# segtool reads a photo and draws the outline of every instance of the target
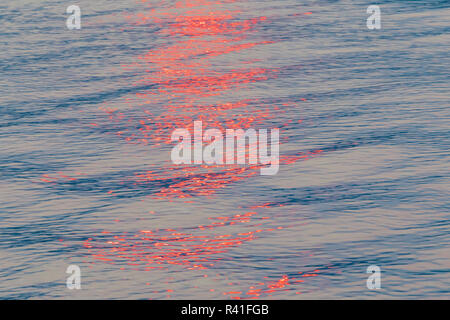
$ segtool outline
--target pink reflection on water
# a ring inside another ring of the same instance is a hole
[[[176,265],[190,269],[207,269],[212,267],[218,262],[225,259],[219,255],[227,252],[234,247],[240,246],[247,242],[257,239],[258,234],[278,230],[274,228],[265,228],[261,226],[267,221],[268,217],[259,217],[257,212],[248,212],[231,216],[210,218],[214,222],[193,227],[173,229],[141,230],[134,234],[126,233],[118,235],[111,235],[109,239],[104,240],[106,232],[101,237],[97,236],[90,238],[84,242],[84,247],[88,249],[89,254],[96,260],[113,264],[126,265],[137,267],[141,270],[163,269],[170,265]],[[218,228],[225,229],[240,224],[245,224],[246,231],[237,233],[210,233]]]
[[[251,41],[250,35],[257,33],[258,26],[269,22],[266,16],[242,19],[239,10],[225,10],[222,6],[236,1],[185,0],[170,4],[162,0],[157,6],[135,16],[128,16],[134,26],[144,28],[150,24],[156,24],[159,28],[158,32],[166,42],[142,54],[134,63],[122,67],[127,70],[140,70],[142,76],[132,84],[142,89],[131,99],[127,100],[133,112],[122,111],[113,105],[102,106],[107,121],[89,124],[94,129],[121,127],[113,133],[128,142],[141,144],[149,148],[158,148],[170,143],[171,132],[178,128],[193,130],[194,121],[201,120],[206,128],[217,128],[223,132],[227,129],[243,129],[276,126],[281,129],[292,124],[293,119],[282,123],[278,120],[285,110],[254,98],[246,98],[246,88],[277,78],[281,69],[260,66],[262,59],[248,58],[230,62],[223,58],[233,55],[246,54],[260,46],[270,45],[274,42],[267,40]],[[283,232],[285,227],[273,225],[273,218],[262,215],[258,210],[274,208],[278,204],[263,203],[252,206],[250,210],[239,214],[210,217],[204,225],[163,229],[146,229],[116,234],[109,231],[91,237],[84,242],[84,246],[95,263],[100,262],[141,270],[167,269],[171,267],[185,268],[191,270],[207,270],[227,261],[227,253],[272,232]],[[234,165],[194,166],[169,164],[155,169],[135,173],[130,182],[140,186],[162,186],[150,196],[155,199],[166,201],[183,200],[188,204],[198,197],[210,197],[231,184],[258,176],[261,165],[238,166]],[[239,299],[264,297],[304,281],[305,275],[300,276],[284,275],[277,279],[258,283],[244,291],[240,290],[223,292],[228,297]],[[322,154],[322,149],[280,156],[280,165],[288,165]],[[77,179],[61,174],[41,176],[41,182],[52,183],[66,179]],[[285,101],[281,105],[287,108],[295,106],[297,102]],[[109,190],[109,194],[114,196],[114,190]],[[317,271],[306,275],[315,276]]]

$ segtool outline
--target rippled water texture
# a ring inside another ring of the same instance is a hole
[[[77,1],[82,11],[82,30],[68,30],[65,26],[67,1],[7,0],[0,3],[0,169],[0,298],[68,299],[79,298],[174,299],[441,298],[450,298],[449,147],[449,57],[450,5],[448,1],[377,1],[381,8],[382,30],[369,30],[366,25],[368,1],[252,1],[248,0],[110,1]],[[205,128],[280,128],[280,170],[276,176],[261,176],[257,165],[237,166],[174,165],[170,160],[170,133],[177,128],[192,128],[195,120],[202,120]],[[73,263],[82,268],[82,290],[66,289],[66,268]],[[372,264],[382,268],[381,290],[368,290],[366,268]]]

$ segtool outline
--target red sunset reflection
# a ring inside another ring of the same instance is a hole
[[[234,0],[225,1],[187,0],[170,4],[164,1],[145,12],[134,16],[128,16],[133,27],[144,28],[149,25],[157,25],[162,39],[169,39],[166,44],[158,45],[139,56],[136,62],[122,67],[127,70],[141,70],[142,76],[132,84],[141,89],[126,101],[134,112],[123,111],[113,105],[105,105],[100,108],[105,114],[105,120],[89,124],[93,128],[112,127],[116,136],[130,143],[142,144],[146,148],[158,149],[171,144],[171,133],[178,128],[193,130],[194,121],[202,120],[204,128],[218,128],[224,133],[226,129],[271,128],[275,126],[280,129],[283,137],[283,129],[302,120],[278,120],[288,107],[295,106],[297,102],[282,101],[275,105],[261,99],[246,96],[246,88],[275,79],[280,75],[280,69],[261,66],[264,60],[252,58],[237,60],[216,60],[232,55],[249,52],[255,48],[272,44],[270,40],[251,40],[259,37],[257,27],[270,21],[267,17],[241,18],[239,10],[227,10],[221,6],[233,4]],[[226,253],[273,232],[283,232],[284,226],[274,227],[272,216],[266,216],[257,210],[273,208],[273,204],[265,203],[246,208],[251,211],[217,217],[210,217],[204,225],[163,229],[149,229],[118,233],[105,231],[84,241],[84,247],[94,261],[147,271],[172,267],[194,270],[208,270],[220,263],[226,263]],[[180,165],[169,164],[137,173],[124,179],[136,186],[158,188],[149,195],[153,199],[164,201],[182,201],[188,204],[199,197],[210,197],[231,184],[259,176],[260,165]],[[280,279],[263,281],[245,290],[225,291],[224,295],[234,299],[264,297],[303,282],[304,275],[281,275]],[[308,152],[298,152],[280,156],[279,165],[287,165],[318,156],[323,150],[313,150]],[[40,178],[42,182],[51,183],[77,180],[77,174],[58,174],[46,174]],[[115,196],[115,189],[107,191],[111,197]],[[240,226],[240,233],[230,226]],[[317,270],[307,276],[317,275]],[[141,2],[151,5],[149,1]],[[171,155],[167,152],[168,161]]]

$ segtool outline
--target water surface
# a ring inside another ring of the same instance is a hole
[[[7,299],[171,299],[450,298],[449,158],[449,1],[381,1],[382,30],[368,30],[366,25],[368,1],[251,1],[247,0],[113,1],[77,1],[82,11],[82,30],[66,29],[66,1],[9,0],[0,4],[0,169],[0,297]],[[258,167],[176,165],[170,162],[170,133],[177,128],[190,128],[197,119],[209,128],[281,128],[280,169],[276,176],[260,176]],[[366,268],[372,264],[382,268],[382,289],[374,291],[366,289]],[[82,269],[82,290],[66,289],[66,268],[73,263]]]

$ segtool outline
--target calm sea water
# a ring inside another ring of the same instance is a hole
[[[80,298],[171,299],[446,298],[450,298],[449,127],[450,3],[446,1],[380,1],[382,24],[381,31],[366,28],[368,1],[243,1],[225,0],[133,1],[80,0],[82,30],[68,30],[65,25],[67,1],[5,0],[0,5],[0,297],[7,299],[69,299]],[[281,128],[280,169],[276,176],[261,176],[258,169],[247,167],[176,166],[170,162],[170,133],[176,128],[191,128],[194,120],[201,120],[209,128]],[[81,290],[66,289],[67,267],[74,264],[81,268]],[[381,290],[366,289],[367,269],[371,264],[381,267]]]

